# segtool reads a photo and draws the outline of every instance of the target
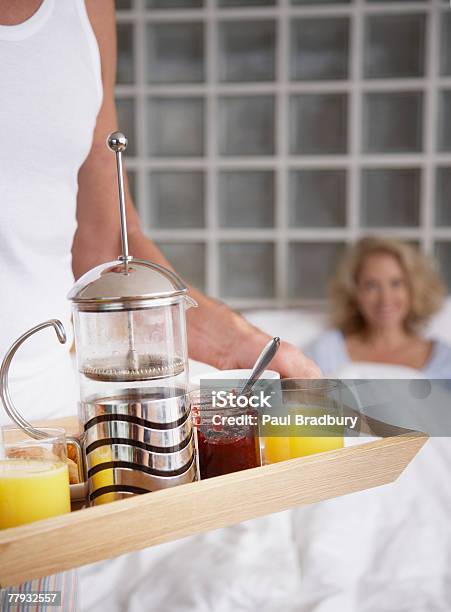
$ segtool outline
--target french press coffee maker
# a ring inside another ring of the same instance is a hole
[[[174,272],[160,265],[129,256],[127,232],[122,163],[122,152],[126,149],[127,139],[118,131],[108,137],[107,144],[116,156],[121,226],[122,254],[117,260],[99,265],[86,273],[76,282],[68,296],[72,304],[77,363],[80,380],[79,416],[84,430],[81,441],[88,480],[90,501],[95,504],[193,481],[198,474],[188,392],[189,379],[185,311],[196,303],[187,293],[187,287]],[[21,426],[15,410],[10,416]]]

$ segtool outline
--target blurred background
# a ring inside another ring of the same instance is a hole
[[[195,285],[235,307],[314,305],[324,302],[326,285],[346,244],[367,233],[394,236],[418,245],[425,253],[434,254],[451,293],[451,81],[451,9],[445,0],[117,0],[118,36],[118,74],[117,97],[121,128],[129,137],[127,164],[133,194],[146,231],[159,245],[180,274]]]

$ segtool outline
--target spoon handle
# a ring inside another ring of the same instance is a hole
[[[280,337],[275,337],[266,344],[255,363],[249,378],[242,390],[240,395],[245,395],[250,392],[255,383],[259,378],[264,370],[274,357],[280,345]]]

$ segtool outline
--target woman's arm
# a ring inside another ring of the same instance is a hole
[[[104,97],[97,121],[90,153],[79,171],[79,188],[77,204],[77,218],[78,226],[72,249],[74,274],[76,278],[97,264],[117,258],[121,251],[115,157],[105,146],[107,135],[118,127],[114,96],[116,64],[116,30],[114,4],[112,0],[86,0],[88,14],[98,42],[101,56]],[[190,293],[199,304],[199,308],[190,310],[187,315],[188,324],[189,353],[191,358],[208,363],[220,369],[251,366],[269,338],[267,334],[250,325],[245,319],[219,302],[207,297],[191,286]],[[132,203],[126,180],[126,194],[129,246],[130,253],[136,257],[156,262],[171,267],[156,245],[143,234],[137,213]],[[292,345],[283,342],[271,366],[280,371],[283,376],[298,377],[312,377],[320,375],[317,367]]]

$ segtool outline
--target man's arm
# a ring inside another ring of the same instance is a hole
[[[97,120],[91,150],[79,172],[79,189],[77,203],[77,217],[78,227],[74,240],[72,252],[74,274],[76,278],[97,264],[117,258],[121,251],[115,157],[106,146],[107,135],[118,128],[114,96],[116,65],[116,30],[114,4],[112,0],[86,0],[90,20],[98,41],[101,57],[104,98]],[[242,317],[221,303],[207,297],[191,286],[190,293],[199,304],[198,308],[187,312],[189,352],[191,358],[208,363],[221,369],[251,367],[270,336],[251,325]],[[132,203],[126,180],[126,197],[129,249],[133,256],[159,263],[167,267],[172,267],[153,242],[143,234],[137,213]],[[312,377],[320,375],[317,367],[292,345],[283,342],[270,367],[280,371],[283,376],[296,377]]]

